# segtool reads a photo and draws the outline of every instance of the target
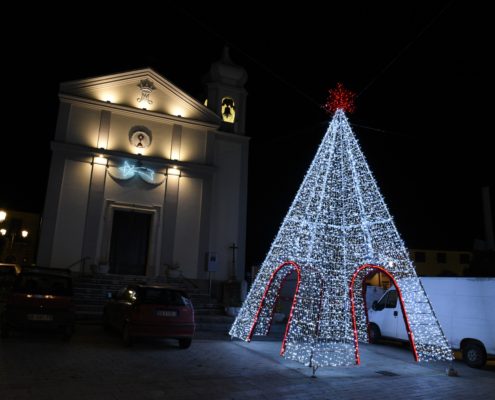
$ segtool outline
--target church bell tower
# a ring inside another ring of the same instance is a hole
[[[204,82],[207,90],[207,107],[222,118],[222,123],[221,130],[241,135],[245,135],[246,107],[246,101],[247,93],[244,87],[247,80],[247,73],[245,69],[232,61],[229,54],[229,48],[225,46],[223,52],[221,59],[212,64],[209,71],[204,78]]]

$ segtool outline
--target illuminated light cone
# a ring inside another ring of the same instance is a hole
[[[352,94],[339,85],[332,91],[324,109],[334,114],[326,133],[244,303],[230,330],[230,335],[248,341],[255,335],[268,335],[279,294],[286,277],[293,272],[297,275],[296,289],[282,344],[281,355],[312,367],[353,365],[360,362],[358,341],[368,342],[367,310],[363,283],[369,273],[378,271],[386,274],[397,289],[414,358],[418,361],[439,360],[453,360],[453,355],[390,214],[344,112],[352,110]]]

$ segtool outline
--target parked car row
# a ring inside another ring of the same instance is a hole
[[[0,265],[0,337],[5,338],[14,330],[43,330],[61,333],[65,339],[69,339],[74,332],[75,310],[73,299],[72,278],[69,270],[38,267],[26,267],[21,270],[15,268]],[[194,309],[188,294],[174,287],[146,285],[128,285],[112,295],[104,308],[103,323],[106,328],[113,329],[120,333],[125,344],[130,345],[137,337],[177,338],[180,348],[186,349],[191,345],[195,329]]]

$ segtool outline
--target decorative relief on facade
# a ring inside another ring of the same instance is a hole
[[[153,82],[147,79],[141,80],[138,86],[141,91],[141,97],[138,97],[137,100],[139,102],[145,101],[149,104],[153,104],[153,101],[149,99],[149,97],[152,92],[156,88],[153,83]]]
[[[143,126],[136,126],[130,129],[129,136],[129,140],[132,145],[139,149],[144,149],[150,146],[152,138],[151,130]]]

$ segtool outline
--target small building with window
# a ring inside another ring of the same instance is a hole
[[[167,268],[177,268],[183,277],[202,280],[212,274],[213,279],[223,280],[244,275],[247,192],[248,138],[245,134],[246,71],[231,60],[226,49],[221,60],[213,64],[204,81],[207,91],[207,106],[189,95],[152,69],[144,69],[63,83],[60,87],[60,105],[55,135],[51,147],[53,152],[38,251],[38,264],[51,267],[72,267],[74,271],[88,272],[89,268],[116,274],[154,276],[164,274]]]
[[[466,251],[438,250],[411,249],[409,251],[415,266],[417,274],[420,276],[463,276],[465,271],[469,268],[472,258],[472,252]]]

